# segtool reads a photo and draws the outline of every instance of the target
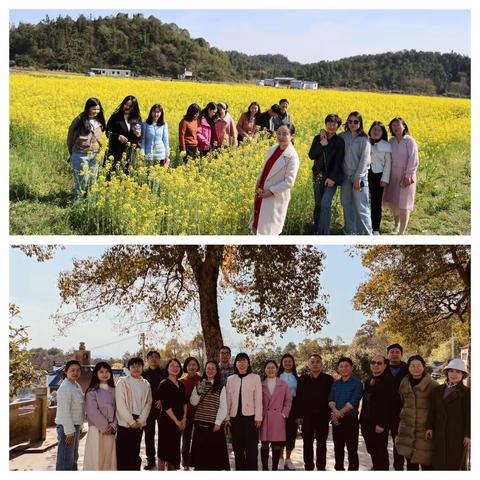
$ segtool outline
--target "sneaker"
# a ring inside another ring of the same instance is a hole
[[[380,232],[378,231],[373,231],[373,235],[376,236],[376,235],[380,235]]]
[[[278,470],[285,470],[285,463],[283,458],[280,458],[278,466]]]
[[[284,463],[284,470],[296,470],[296,469],[291,460],[292,459],[286,459]]]
[[[155,463],[148,463],[144,466],[144,470],[151,470],[155,469],[156,465]]]

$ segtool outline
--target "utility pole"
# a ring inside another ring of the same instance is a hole
[[[455,341],[454,330],[452,326],[451,341],[451,359],[455,358]]]
[[[145,359],[146,354],[145,351],[145,333],[141,333],[140,335],[140,339],[142,347],[142,357],[144,361]]]

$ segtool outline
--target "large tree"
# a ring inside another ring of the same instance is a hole
[[[26,347],[29,341],[27,327],[23,326],[15,326],[10,322],[9,329],[9,394],[11,398],[18,394],[20,390],[30,387],[33,384],[40,378],[41,372],[36,370],[31,361],[31,356]],[[9,310],[11,319],[18,316],[20,311],[16,305],[10,303]]]
[[[312,333],[319,332],[326,322],[328,296],[322,293],[320,275],[324,267],[325,253],[311,246],[284,245],[278,246],[239,245],[234,246],[214,245],[118,245],[108,248],[101,257],[75,260],[71,271],[60,273],[58,284],[62,303],[53,317],[61,329],[79,321],[103,314],[109,307],[114,307],[128,329],[134,326],[127,321],[141,314],[144,323],[161,323],[169,329],[175,328],[184,312],[193,304],[198,304],[201,328],[208,358],[216,357],[223,342],[218,310],[218,301],[221,294],[230,292],[235,296],[230,321],[238,332],[259,337],[275,332],[280,334],[289,328],[302,327]]]
[[[354,300],[354,307],[368,315],[375,315],[382,323],[382,328],[391,333],[398,333],[409,343],[424,346],[434,341],[443,341],[450,336],[453,328],[458,324],[469,325],[471,296],[470,277],[471,262],[469,245],[378,245],[360,248],[363,265],[370,270],[369,279],[358,287]]]

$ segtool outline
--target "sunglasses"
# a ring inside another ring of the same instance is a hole
[[[348,124],[354,124],[356,125],[360,123],[359,120],[355,119],[351,120],[348,120]]]
[[[372,360],[371,362],[370,360],[370,365],[374,365],[381,366],[385,363],[384,362]]]

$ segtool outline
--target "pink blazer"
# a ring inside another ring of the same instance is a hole
[[[277,377],[273,395],[270,394],[266,380],[262,381],[263,403],[263,420],[261,428],[260,437],[261,441],[286,441],[286,419],[289,415],[292,403],[292,398],[290,390],[285,382]]]
[[[226,386],[227,402],[227,407],[228,411],[226,420],[237,415],[238,407],[238,402],[240,390],[240,385],[242,385],[242,414],[245,416],[255,416],[255,421],[261,421],[263,412],[262,407],[262,386],[260,377],[257,374],[251,373],[244,377],[242,383],[240,377],[236,374],[228,377]]]

